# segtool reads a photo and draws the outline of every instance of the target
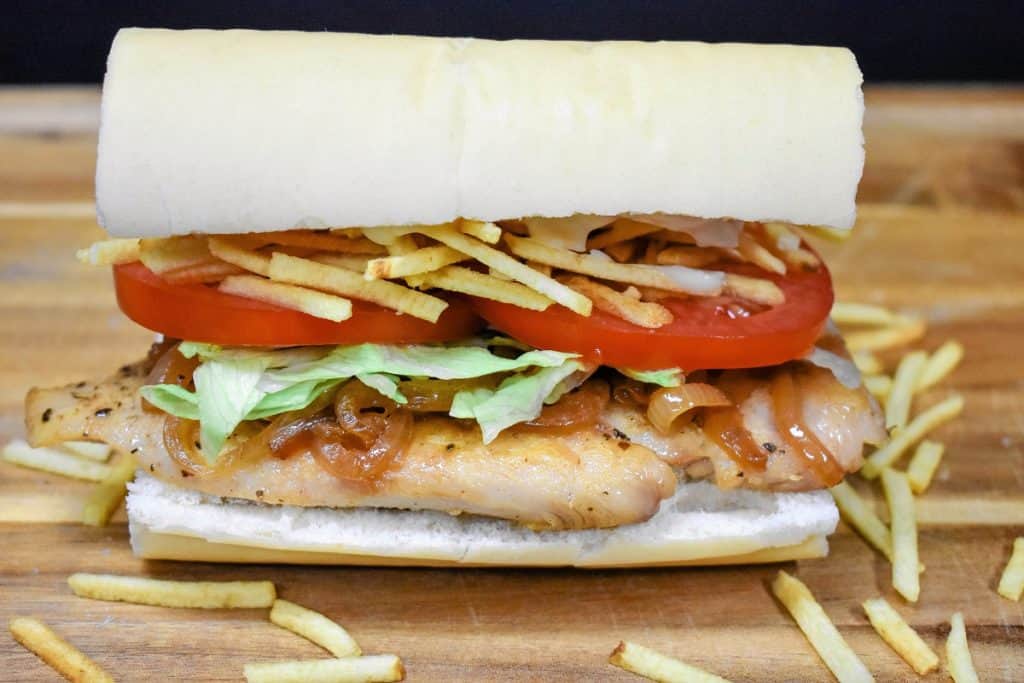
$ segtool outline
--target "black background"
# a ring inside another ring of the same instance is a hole
[[[831,2],[641,0],[613,2],[458,0],[383,0],[264,2],[201,0],[97,0],[93,2],[0,0],[0,83],[97,82],[102,79],[104,59],[114,33],[120,26],[229,28],[234,27],[398,33],[501,38],[688,40],[769,42],[840,45],[854,49],[868,81],[1024,81],[1024,59],[1019,48],[1024,30],[1024,0],[907,2],[874,0]]]

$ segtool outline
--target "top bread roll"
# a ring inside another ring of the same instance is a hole
[[[861,73],[851,52],[841,48],[743,44],[509,41],[325,33],[138,29],[121,29],[111,49],[104,86],[97,177],[99,220],[113,236],[152,236],[191,233],[236,233],[296,228],[436,224],[460,217],[488,220],[533,216],[558,217],[579,214],[664,213],[850,227],[855,217],[854,199],[863,164]]]

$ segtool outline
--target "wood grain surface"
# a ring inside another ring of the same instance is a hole
[[[189,579],[270,578],[285,598],[316,608],[345,625],[367,651],[401,654],[412,681],[545,681],[632,680],[605,661],[619,639],[633,639],[737,681],[828,681],[832,677],[766,587],[779,566],[631,571],[431,570],[234,566],[139,561],[131,553],[122,512],[108,529],[85,528],[77,523],[89,486],[0,463],[0,618],[21,614],[41,617],[121,680],[240,680],[245,661],[324,656],[318,648],[270,624],[261,610],[200,612],[87,601],[71,596],[65,578],[74,571],[114,572]],[[1024,89],[868,89],[867,156],[858,229],[846,244],[824,246],[841,298],[884,303],[924,314],[932,324],[922,347],[931,349],[950,336],[964,341],[968,357],[952,378],[923,399],[926,405],[957,389],[968,399],[964,417],[936,433],[948,451],[932,489],[919,500],[922,560],[927,566],[919,605],[906,605],[890,588],[889,566],[841,524],[828,559],[786,564],[810,586],[840,630],[881,681],[913,680],[913,671],[874,634],[858,604],[867,598],[883,594],[940,653],[952,611],[964,611],[975,663],[984,680],[1024,681],[1024,612],[993,592],[1013,539],[1024,529]],[[151,336],[117,313],[107,271],[80,266],[72,251],[101,236],[91,206],[98,95],[93,89],[6,89],[0,100],[0,442],[23,434],[21,402],[28,387],[99,376],[143,353]],[[56,675],[8,637],[0,637],[0,681],[56,680]],[[949,680],[941,671],[926,680]]]

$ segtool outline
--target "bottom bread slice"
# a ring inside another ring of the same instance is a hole
[[[502,520],[467,515],[455,516],[441,512],[358,508],[338,509],[272,505],[215,497],[164,483],[141,472],[129,488],[127,504],[133,549],[141,558],[231,562],[436,566],[532,566],[623,567],[757,563],[825,556],[828,550],[826,536],[835,530],[839,516],[828,492],[772,493],[739,490],[723,491],[708,482],[681,483],[648,522],[609,529],[535,532]]]

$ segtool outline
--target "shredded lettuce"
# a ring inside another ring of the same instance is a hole
[[[471,339],[467,345],[451,346],[406,345],[394,346],[372,344],[338,347],[328,352],[314,348],[280,349],[235,349],[184,341],[178,349],[187,357],[199,356],[202,361],[194,374],[195,392],[170,384],[143,387],[142,396],[159,409],[181,418],[199,420],[201,450],[208,461],[215,461],[229,436],[243,420],[261,419],[304,408],[345,380],[354,378],[400,404],[408,403],[397,387],[401,376],[422,377],[442,380],[475,378],[498,373],[513,373],[495,390],[473,402],[466,396],[453,403],[452,415],[477,419],[487,442],[508,426],[537,417],[544,403],[580,365],[573,361],[575,354],[532,349],[512,359],[493,354],[486,345],[474,345]]]
[[[668,368],[666,369],[642,371],[644,370],[619,369],[619,372],[626,376],[641,382],[654,384],[665,387],[673,387],[680,386],[684,380],[684,374],[682,370],[678,368]]]

